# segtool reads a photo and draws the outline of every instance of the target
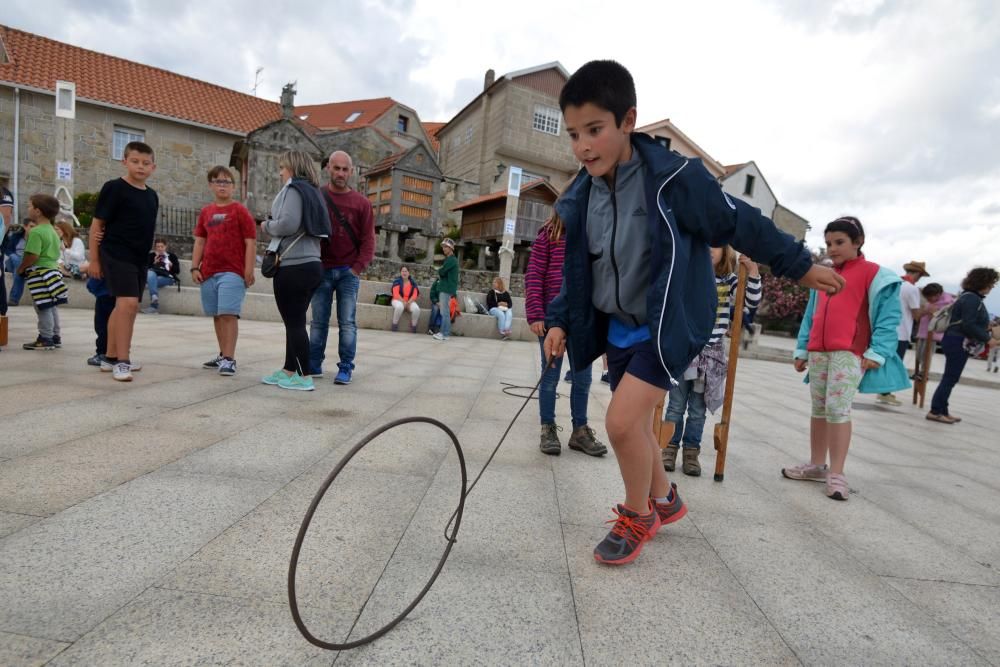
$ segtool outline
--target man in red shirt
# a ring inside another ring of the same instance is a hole
[[[331,236],[321,241],[321,258],[323,266],[323,277],[311,300],[312,319],[310,325],[310,372],[313,377],[323,377],[322,365],[324,360],[334,292],[336,296],[339,337],[339,362],[334,384],[345,385],[351,383],[357,340],[356,307],[361,274],[374,257],[375,234],[372,207],[367,198],[349,187],[349,180],[353,173],[353,164],[350,156],[341,150],[331,154],[327,166],[331,183],[321,188],[330,215]]]
[[[234,188],[234,175],[225,166],[215,166],[208,172],[208,181],[216,200],[202,209],[195,229],[191,271],[193,281],[201,286],[201,296],[204,313],[213,317],[220,352],[215,358],[203,364],[203,368],[216,369],[221,376],[231,376],[236,374],[235,350],[238,334],[238,321],[247,288],[253,285],[256,260],[256,223],[247,209],[240,203],[232,199]]]

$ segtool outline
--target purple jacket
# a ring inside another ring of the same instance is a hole
[[[565,243],[564,236],[555,242],[550,241],[548,225],[544,225],[540,230],[531,248],[529,261],[525,275],[526,317],[529,324],[545,320],[546,309],[557,295],[561,287],[565,252]]]

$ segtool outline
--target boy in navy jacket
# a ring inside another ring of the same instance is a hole
[[[812,264],[809,252],[750,205],[728,198],[700,162],[666,150],[644,134],[635,134],[636,98],[632,76],[615,61],[593,61],[580,68],[562,88],[560,105],[575,156],[584,167],[555,206],[567,229],[563,287],[546,314],[545,355],[562,356],[567,346],[573,368],[583,368],[607,352],[612,396],[605,423],[625,483],[626,499],[613,510],[617,516],[614,527],[593,552],[597,562],[622,565],[635,559],[661,526],[683,518],[687,510],[675,486],[668,481],[651,428],[651,413],[709,338],[714,321],[717,297],[709,246],[729,245],[810,288],[836,293],[844,284],[832,269]]]

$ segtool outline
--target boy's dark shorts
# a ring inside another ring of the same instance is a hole
[[[108,289],[112,297],[126,297],[141,298],[146,283],[147,271],[145,263],[139,264],[114,258],[101,249],[100,255],[102,272]]]
[[[610,387],[613,392],[626,373],[668,392],[670,388],[670,379],[660,362],[659,355],[652,339],[635,344],[628,348],[619,348],[609,343],[606,349]]]

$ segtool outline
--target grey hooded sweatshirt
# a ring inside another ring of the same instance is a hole
[[[647,323],[646,299],[650,278],[650,251],[645,191],[645,166],[635,149],[630,161],[617,165],[614,190],[600,177],[593,177],[587,209],[587,234],[593,279],[592,301],[595,308],[612,316],[633,328]]]

